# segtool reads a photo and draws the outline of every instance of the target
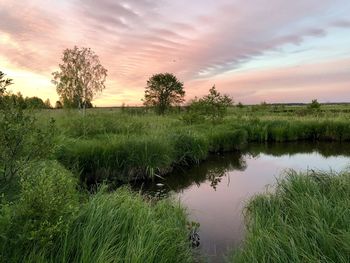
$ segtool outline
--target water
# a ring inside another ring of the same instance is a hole
[[[163,180],[145,183],[138,186],[144,192],[155,196],[162,197],[171,195],[178,199],[187,207],[190,219],[200,223],[200,243],[199,250],[212,262],[222,262],[224,254],[231,250],[239,247],[243,242],[245,230],[242,212],[245,205],[252,196],[265,191],[276,183],[276,179],[287,169],[293,169],[297,171],[304,171],[321,170],[338,172],[348,168],[350,164],[350,145],[329,143],[315,144],[299,144],[252,145],[241,154],[235,153],[211,156],[208,160],[197,166],[179,171],[175,171]]]

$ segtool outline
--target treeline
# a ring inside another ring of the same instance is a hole
[[[22,109],[51,109],[52,107],[49,99],[45,100],[44,102],[41,98],[35,97],[25,97],[20,93],[15,94],[7,93],[1,96],[0,97],[0,108],[3,108],[7,106],[5,105],[12,105],[18,107]]]

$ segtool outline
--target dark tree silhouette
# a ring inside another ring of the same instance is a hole
[[[5,75],[1,70],[0,73],[0,96],[4,94],[6,90],[6,87],[12,84],[13,84],[12,79],[11,79],[6,78],[5,80]]]
[[[185,93],[183,83],[179,81],[175,75],[170,73],[161,73],[152,76],[147,82],[147,86],[145,92],[144,105],[148,106],[152,106],[156,108],[157,112],[160,114],[164,114],[165,112],[170,106],[182,103],[184,100]]]

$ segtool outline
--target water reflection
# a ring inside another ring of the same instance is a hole
[[[142,192],[155,196],[161,197],[172,195],[180,200],[188,209],[190,219],[200,223],[199,232],[201,241],[200,250],[211,258],[211,262],[222,262],[222,256],[226,251],[240,245],[244,236],[244,224],[242,211],[246,203],[252,196],[265,190],[267,185],[273,185],[280,174],[286,169],[294,169],[300,171],[310,169],[339,171],[347,168],[350,162],[350,145],[329,143],[307,144],[293,144],[251,145],[240,154],[236,153],[212,156],[206,161],[195,167],[175,171],[164,180],[158,179],[154,182],[149,182],[133,186],[138,189],[142,188]]]
[[[191,168],[179,168],[173,171],[170,175],[163,179],[161,178],[156,178],[155,181],[149,181],[136,184],[134,187],[141,189],[142,192],[157,197],[164,197],[168,196],[170,192],[181,192],[191,186],[196,185],[198,188],[204,182],[209,182],[211,187],[216,190],[218,185],[222,180],[223,177],[227,176],[229,171],[235,170],[240,171],[244,171],[247,167],[244,155],[237,153],[229,153],[231,154],[219,155],[214,155],[204,162]]]

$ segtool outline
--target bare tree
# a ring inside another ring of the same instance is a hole
[[[105,87],[104,83],[107,75],[107,71],[100,63],[98,56],[89,48],[79,48],[76,46],[72,49],[66,49],[63,53],[62,64],[59,65],[60,70],[52,73],[53,77],[52,81],[56,86],[56,90],[66,107],[74,107],[83,108],[85,113],[85,108],[90,105],[92,100],[97,93],[102,91]]]

